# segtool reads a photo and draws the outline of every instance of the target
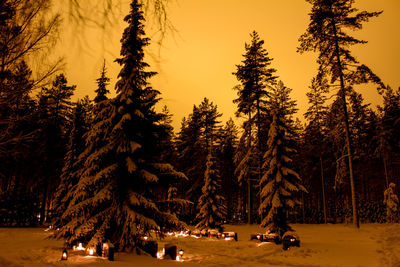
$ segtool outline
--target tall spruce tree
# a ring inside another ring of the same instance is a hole
[[[71,244],[79,240],[88,241],[88,246],[94,247],[107,239],[116,244],[119,250],[141,247],[142,237],[149,234],[153,230],[162,235],[166,231],[184,226],[174,215],[160,209],[155,200],[156,190],[160,185],[165,177],[172,177],[178,179],[186,178],[182,173],[176,172],[170,164],[158,162],[157,147],[159,137],[164,128],[158,124],[162,116],[154,110],[154,106],[158,100],[159,92],[151,88],[147,80],[156,73],[145,70],[149,66],[144,60],[144,47],[149,44],[149,39],[144,36],[143,14],[142,7],[138,0],[132,0],[129,14],[124,18],[128,25],[123,34],[122,40],[121,57],[116,61],[123,66],[116,85],[117,97],[110,102],[110,107],[102,110],[99,114],[100,121],[92,128],[104,133],[98,141],[103,145],[89,155],[85,163],[86,170],[76,187],[74,197],[63,217],[69,218],[69,222],[60,230],[60,234],[67,238],[67,243]]]
[[[199,200],[198,204],[199,212],[196,217],[197,222],[196,228],[201,229],[214,229],[216,228],[220,230],[222,229],[222,225],[226,215],[226,207],[224,204],[224,199],[221,193],[221,183],[219,173],[217,166],[217,162],[216,158],[212,156],[211,151],[207,157],[206,170],[204,174],[204,185],[202,188],[202,194]]]
[[[264,155],[264,162],[263,167],[266,171],[259,183],[261,190],[260,194],[261,202],[259,209],[259,214],[262,219],[261,226],[268,227],[271,232],[276,232],[282,237],[285,232],[291,229],[287,221],[287,210],[300,203],[295,198],[295,193],[307,191],[301,183],[301,180],[297,172],[292,169],[292,163],[291,154],[295,151],[291,147],[291,140],[289,139],[288,130],[285,119],[278,111],[278,109],[273,109],[273,120],[270,126],[268,144],[268,149]]]
[[[359,228],[359,219],[357,213],[357,203],[355,189],[353,170],[353,155],[349,125],[346,96],[352,85],[371,81],[377,83],[383,88],[384,86],[376,75],[366,66],[359,63],[351,54],[349,47],[353,45],[366,43],[366,41],[359,40],[353,37],[348,34],[348,29],[355,30],[362,28],[362,24],[371,18],[377,16],[382,12],[357,12],[358,10],[352,7],[354,0],[307,0],[312,6],[309,25],[305,33],[299,39],[300,45],[297,52],[316,51],[318,52],[319,75],[328,75],[331,79],[331,83],[339,82],[340,89],[338,93],[342,106],[343,119],[346,142],[352,200],[353,216],[353,223]]]

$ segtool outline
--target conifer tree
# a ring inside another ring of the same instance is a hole
[[[101,73],[99,78],[97,79],[96,79],[98,87],[97,88],[95,91],[97,94],[93,101],[96,103],[98,103],[102,101],[107,99],[107,94],[110,93],[108,89],[107,88],[108,83],[109,85],[110,77],[109,79],[106,75],[106,71],[105,60],[104,61]]]
[[[164,131],[165,135],[161,137],[162,140],[160,145],[161,147],[162,152],[160,153],[163,160],[169,161],[175,159],[176,157],[175,147],[174,142],[173,143],[175,137],[174,130],[172,124],[172,115],[166,105],[163,106],[161,113],[162,117],[160,121],[160,125],[166,130]]]
[[[386,187],[389,187],[389,182],[394,178],[392,172],[392,163],[395,159],[395,155],[400,152],[400,144],[398,141],[398,137],[400,134],[400,87],[396,90],[388,86],[385,91],[383,95],[383,105],[378,107],[381,117],[379,121],[377,132],[378,144],[375,154],[379,155],[383,162],[386,181]]]
[[[198,209],[199,207],[199,212],[196,217],[197,222],[196,228],[201,229],[214,229],[216,228],[220,230],[222,229],[222,225],[226,215],[226,208],[224,204],[224,199],[221,193],[221,183],[219,173],[217,166],[216,158],[212,156],[211,151],[207,157],[207,166],[206,170],[204,174],[204,185],[202,189],[202,194],[199,200]]]
[[[94,247],[107,239],[116,244],[119,250],[131,248],[139,248],[142,243],[142,237],[149,234],[153,230],[162,235],[167,231],[185,226],[174,215],[160,209],[156,201],[155,188],[160,186],[166,177],[172,177],[177,180],[186,178],[183,174],[175,171],[173,167],[169,164],[158,161],[158,139],[164,128],[159,125],[161,115],[155,111],[154,106],[158,100],[159,92],[150,87],[148,79],[156,73],[145,70],[149,66],[144,60],[144,47],[149,44],[149,39],[144,36],[144,31],[142,5],[136,0],[132,0],[129,14],[124,18],[128,25],[123,34],[122,40],[121,57],[116,61],[122,66],[116,86],[117,94],[116,98],[109,101],[109,107],[101,110],[99,114],[99,121],[92,127],[95,139],[93,142],[98,144],[95,151],[89,154],[85,163],[86,170],[76,187],[74,198],[62,218],[69,218],[68,222],[60,231],[60,235],[67,237],[67,243],[71,244],[79,240],[87,241],[89,247]],[[104,136],[98,136],[98,132],[102,132]]]
[[[226,220],[232,220],[236,208],[238,204],[238,182],[237,178],[234,173],[235,169],[234,159],[235,153],[237,146],[238,141],[237,139],[238,131],[234,122],[231,117],[226,123],[224,128],[222,129],[220,149],[219,155],[220,167],[221,165],[220,172],[222,179],[222,184],[221,184],[223,188],[222,193],[225,200],[225,205],[227,209]]]
[[[216,141],[218,138],[219,121],[217,120],[223,115],[218,112],[217,107],[214,103],[205,97],[199,106],[194,105],[192,113],[185,119],[180,132],[178,135],[177,146],[179,161],[179,168],[188,176],[189,180],[186,187],[186,193],[191,201],[195,202],[200,198],[203,182],[207,156],[210,149],[214,149]]]
[[[319,161],[322,195],[322,199],[324,214],[324,222],[327,223],[326,191],[325,187],[324,166],[323,162],[324,144],[325,144],[324,140],[326,132],[326,128],[324,125],[323,120],[327,113],[328,108],[325,104],[327,97],[326,95],[329,91],[327,80],[317,76],[318,77],[312,79],[311,86],[309,87],[310,91],[306,94],[310,105],[307,111],[304,115],[308,122],[305,132],[305,139],[304,149],[308,151],[310,162],[314,162]],[[311,163],[306,167],[310,166],[309,177],[313,177],[316,167]],[[309,184],[313,184],[311,180]]]
[[[68,206],[71,200],[72,196],[70,193],[79,180],[81,172],[79,172],[83,167],[83,162],[78,158],[85,149],[85,135],[89,129],[87,109],[85,109],[84,102],[78,100],[74,109],[73,116],[72,125],[66,154],[64,158],[64,164],[60,178],[60,183],[54,195],[53,206],[55,211],[53,215],[56,221],[52,222],[57,226],[61,225],[60,219],[62,214]]]
[[[238,98],[233,101],[239,105],[236,114],[238,116],[244,115],[247,120],[247,125],[248,129],[246,131],[248,135],[247,139],[248,143],[247,145],[248,155],[255,153],[252,157],[257,158],[258,170],[258,180],[260,180],[262,160],[262,151],[263,151],[261,138],[262,134],[263,122],[267,120],[264,118],[266,111],[268,93],[266,87],[275,84],[277,77],[273,74],[277,71],[269,66],[272,60],[269,56],[267,51],[263,47],[264,41],[261,40],[257,32],[253,31],[251,34],[251,44],[245,44],[245,51],[243,63],[237,66],[237,71],[233,73],[241,84],[235,87],[237,90]],[[248,189],[248,223],[252,223],[252,182],[251,184],[252,177],[246,177]],[[253,125],[256,125],[256,144],[251,143],[253,131]],[[246,164],[251,164],[248,160]]]
[[[201,118],[202,134],[205,141],[205,151],[209,151],[209,149],[213,149],[212,147],[212,143],[216,140],[216,136],[214,136],[218,133],[217,128],[219,128],[218,124],[221,122],[217,120],[223,115],[217,111],[217,106],[213,104],[213,102],[206,98],[204,98],[202,102],[199,106],[199,110]]]
[[[352,45],[366,43],[366,41],[359,40],[349,35],[347,29],[355,30],[362,28],[362,24],[371,18],[377,16],[382,12],[357,12],[358,10],[352,7],[354,0],[307,0],[312,6],[309,25],[305,33],[299,38],[300,44],[298,52],[302,53],[308,51],[318,52],[319,75],[325,76],[326,75],[331,78],[331,83],[339,82],[340,89],[338,93],[342,106],[344,128],[348,159],[349,171],[349,177],[351,188],[353,215],[353,223],[359,228],[359,219],[357,213],[357,203],[355,189],[353,170],[353,155],[349,125],[346,96],[350,88],[354,85],[371,81],[379,84],[382,89],[384,87],[379,78],[366,66],[359,63],[351,54],[349,47]]]
[[[291,155],[294,151],[290,146],[290,140],[288,137],[288,130],[284,118],[276,108],[273,112],[273,120],[269,130],[268,149],[264,156],[264,162],[263,167],[266,171],[260,182],[260,193],[261,203],[259,209],[259,213],[262,219],[261,226],[268,227],[271,232],[276,232],[282,237],[285,232],[292,229],[287,222],[286,213],[289,208],[293,208],[299,201],[295,199],[295,193],[300,192],[307,192],[303,185],[301,184],[301,180],[297,172],[292,169],[292,162]]]
[[[398,209],[399,201],[398,197],[395,193],[395,185],[394,183],[390,183],[389,187],[385,190],[384,195],[384,203],[386,206],[386,218],[387,222],[391,222],[392,223],[397,221],[398,219]]]
[[[40,175],[41,179],[40,181],[43,191],[41,213],[41,221],[47,217],[46,212],[51,202],[51,197],[53,192],[59,184],[59,179],[63,165],[64,158],[68,141],[68,134],[70,129],[73,105],[71,99],[76,87],[75,85],[70,86],[64,74],[56,75],[51,87],[47,88],[43,88],[39,94],[38,117],[40,130],[38,138],[41,145],[41,150]]]

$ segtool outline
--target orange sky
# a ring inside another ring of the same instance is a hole
[[[179,131],[181,119],[192,111],[193,104],[199,105],[205,96],[218,105],[224,122],[234,115],[236,107],[232,102],[237,93],[231,89],[238,83],[232,73],[235,69],[235,65],[241,62],[245,42],[249,42],[251,31],[256,30],[265,42],[265,47],[273,59],[271,66],[277,69],[277,74],[286,85],[293,89],[291,97],[298,101],[299,117],[306,111],[308,105],[306,95],[311,79],[316,72],[315,56],[311,53],[301,55],[296,52],[299,37],[305,30],[309,21],[308,13],[311,6],[303,0],[178,0],[169,4],[169,17],[178,32],[174,35],[170,34],[166,37],[157,62],[148,57],[151,69],[160,73],[151,81],[154,88],[162,92],[162,105],[166,104],[174,115],[174,130]],[[93,98],[96,87],[95,80],[98,76],[104,58],[106,59],[111,85],[108,89],[113,90],[120,67],[112,61],[119,55],[121,34],[126,25],[122,21],[118,24],[113,25],[112,30],[102,31],[98,29],[86,29],[87,45],[77,40],[73,29],[68,29],[68,21],[64,20],[67,30],[63,35],[63,40],[59,45],[59,50],[64,55],[67,65],[65,71],[70,84],[77,84],[76,96],[80,98],[87,94]],[[358,0],[355,5],[361,10],[373,11],[384,10],[383,14],[367,23],[362,30],[353,34],[368,41],[366,45],[354,47],[352,51],[359,61],[367,65],[381,77],[385,83],[395,87],[400,86],[400,77],[398,73],[398,65],[400,61],[400,52],[398,48],[400,41],[400,0]],[[381,99],[373,86],[361,86],[357,89],[363,93],[366,101],[375,105],[380,103]],[[158,55],[157,46],[153,45],[153,52]],[[147,29],[150,36],[153,29]]]

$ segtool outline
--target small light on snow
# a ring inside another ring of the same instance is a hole
[[[93,256],[94,252],[93,248],[90,248],[89,251],[89,255],[92,256]]]
[[[259,238],[261,237],[258,233],[257,238],[257,239],[261,239]]]
[[[225,234],[224,233],[221,235],[223,239],[224,237],[225,239]]]
[[[62,260],[67,260],[68,258],[68,254],[66,249],[64,249],[62,253],[61,261]]]
[[[148,240],[148,237],[146,236],[143,237],[144,240]]]
[[[291,242],[295,242],[295,239],[291,238],[293,239],[290,239]]]
[[[82,243],[79,243],[77,248],[75,249],[80,250],[84,250],[84,249],[82,245]]]
[[[158,259],[162,259],[163,257],[163,253],[161,252],[157,252],[157,257]]]
[[[184,252],[183,249],[180,249],[179,252],[179,256],[182,257],[183,257]]]
[[[180,256],[176,256],[176,261],[180,261]]]

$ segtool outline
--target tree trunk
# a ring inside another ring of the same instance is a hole
[[[252,207],[251,198],[251,176],[249,173],[247,178],[248,192],[248,224],[252,224]],[[248,146],[248,150],[251,151],[251,127],[251,114],[249,111],[249,127]],[[252,162],[249,162],[250,166],[249,167],[250,170]]]
[[[346,144],[347,146],[350,182],[351,190],[352,204],[353,220],[353,224],[358,228],[360,227],[357,209],[357,201],[355,192],[354,175],[353,177],[352,149],[349,126],[349,121],[347,109],[345,84],[344,83],[343,70],[340,57],[340,52],[337,33],[335,22],[332,18],[332,23],[335,41],[335,50],[339,72],[340,84],[341,89],[340,89],[339,93],[342,100],[345,129]]]
[[[323,165],[322,156],[320,156],[320,160],[321,176],[322,193],[323,197],[323,203],[324,219],[324,223],[327,224],[327,215],[326,202],[325,187],[324,178]]]
[[[386,159],[387,158],[383,157],[384,170],[385,174],[386,188],[386,189],[389,188],[388,175],[387,170],[387,166]]]

